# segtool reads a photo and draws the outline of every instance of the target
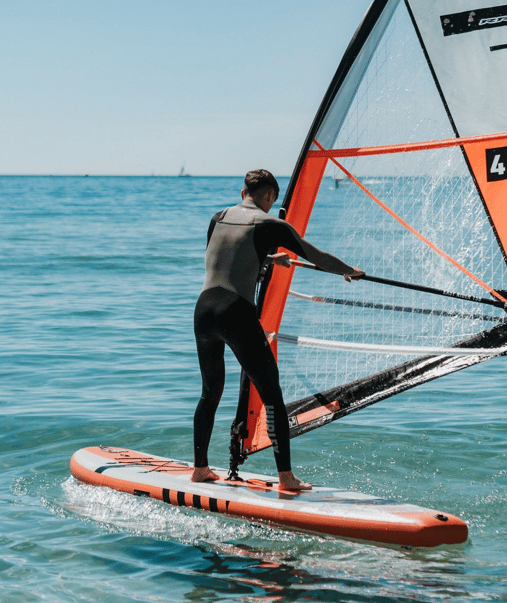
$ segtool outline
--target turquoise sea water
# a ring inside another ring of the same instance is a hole
[[[192,311],[202,283],[205,236],[210,216],[222,207],[237,202],[241,178],[198,178],[0,177],[0,375],[0,448],[0,602],[7,603],[35,601],[101,603],[207,601],[269,602],[274,601],[507,601],[507,416],[505,358],[497,359],[397,396],[293,441],[293,462],[298,475],[314,483],[350,488],[399,500],[406,500],[458,515],[469,524],[470,540],[464,545],[426,550],[408,550],[300,534],[172,507],[154,501],[78,484],[70,475],[69,460],[76,448],[98,444],[122,446],[191,461],[192,417],[201,386],[192,333]],[[235,409],[239,369],[228,355],[228,380],[212,439],[213,464],[227,466],[230,423]],[[273,473],[271,451],[255,454],[248,462],[249,471]],[[367,266],[367,259],[355,258],[354,265]]]

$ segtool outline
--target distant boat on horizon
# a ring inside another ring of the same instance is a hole
[[[183,164],[178,175],[178,177],[190,177],[190,174],[185,171],[185,167]]]

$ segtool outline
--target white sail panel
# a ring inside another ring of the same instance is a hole
[[[507,96],[507,4],[485,0],[410,0],[409,4],[412,11],[425,48],[460,137],[506,132],[505,101]]]

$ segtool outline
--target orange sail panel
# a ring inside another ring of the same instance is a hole
[[[286,219],[298,232],[302,236],[304,236],[327,163],[327,158],[315,157],[310,157],[305,160],[296,185],[287,214]],[[261,317],[261,323],[265,331],[278,333],[294,270],[294,267],[289,268],[274,266],[272,277],[265,296]],[[251,384],[248,404],[247,427],[247,436],[243,441],[243,451],[250,453],[258,451],[271,445],[266,426],[266,415],[265,410],[257,390]],[[277,340],[272,340],[270,344],[276,359],[277,355]],[[295,254],[288,252],[291,257],[295,258]]]
[[[489,142],[464,145],[465,150],[470,166],[483,198],[489,216],[505,257],[507,257],[507,137],[494,143]]]

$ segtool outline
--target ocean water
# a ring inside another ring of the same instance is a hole
[[[507,416],[505,358],[500,358],[405,393],[293,441],[293,461],[297,474],[310,481],[405,500],[458,515],[469,524],[470,541],[458,546],[411,550],[302,534],[201,513],[78,483],[69,473],[71,453],[86,445],[123,446],[185,460],[192,459],[192,417],[201,386],[192,332],[192,311],[202,283],[205,236],[211,214],[237,201],[241,178],[39,177],[0,177],[0,402],[1,416],[0,439],[0,602],[181,602],[368,601],[372,602],[507,601]],[[227,355],[228,377],[211,444],[213,464],[227,466],[230,422],[235,411],[239,371],[231,355]],[[274,466],[270,450],[251,457],[247,464],[250,471],[273,473]]]

